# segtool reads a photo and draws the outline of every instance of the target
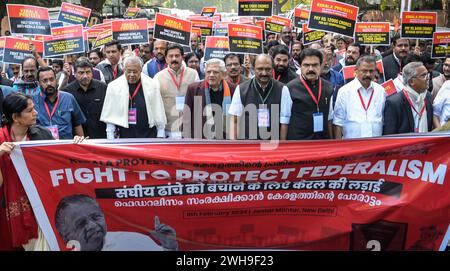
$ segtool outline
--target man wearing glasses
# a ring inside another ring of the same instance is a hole
[[[430,78],[427,70],[422,62],[411,62],[404,67],[402,75],[405,86],[403,90],[388,97],[385,104],[383,134],[393,134],[410,133],[414,132],[418,133],[427,132],[432,130],[433,116],[433,109],[431,99],[431,94],[427,91]]]
[[[228,53],[224,58],[224,60],[227,72],[227,81],[232,84],[237,85],[249,80],[248,78],[243,75],[242,76],[242,71],[241,67],[243,63],[242,64],[242,59],[237,55],[233,53]]]

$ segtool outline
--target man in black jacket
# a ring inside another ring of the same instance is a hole
[[[433,112],[431,99],[431,95],[427,90],[430,77],[428,72],[422,62],[411,62],[404,67],[402,76],[406,87],[401,91],[388,97],[385,104],[384,117],[383,134],[394,134],[418,132],[428,132],[432,130]]]
[[[390,79],[395,79],[398,75],[398,74],[402,72],[403,61],[407,55],[410,49],[409,39],[400,38],[399,36],[395,36],[392,41],[394,46],[393,53],[387,56],[382,59],[385,78],[386,82]]]

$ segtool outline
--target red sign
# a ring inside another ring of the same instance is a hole
[[[437,12],[410,12],[404,11],[401,15],[402,19],[401,30],[401,37],[405,38],[424,39],[432,39],[433,34],[436,30],[437,20]]]
[[[356,67],[355,65],[351,65],[349,66],[344,66],[343,69],[343,74],[344,80],[348,80],[356,78],[355,77],[355,71]]]
[[[433,34],[432,53],[432,57],[435,58],[444,58],[450,56],[450,32],[435,32]]]
[[[91,9],[72,4],[65,2],[63,2],[61,6],[60,12],[58,17],[58,21],[65,22],[71,24],[81,24],[86,27],[91,11]]]
[[[212,30],[214,23],[214,21],[207,19],[206,20],[204,16],[203,19],[197,19],[191,20],[192,24],[193,27],[202,29],[201,30],[201,36],[211,36],[212,34]]]
[[[47,8],[25,5],[7,4],[7,10],[12,34],[39,35],[51,35],[51,32],[48,9]]]
[[[389,22],[358,22],[356,24],[355,37],[355,41],[363,45],[383,45],[390,46],[390,27]]]
[[[43,42],[36,40],[31,40],[9,36],[5,36],[5,41],[3,57],[3,62],[7,63],[16,64],[21,64],[22,60],[26,58],[27,56],[31,54],[30,47],[30,42],[35,46],[36,52],[42,56],[43,52]]]
[[[321,31],[312,30],[308,28],[306,23],[302,25],[303,40],[303,44],[306,45],[316,42],[318,42],[322,40],[322,39],[326,34],[325,32]]]
[[[203,7],[202,9],[201,16],[210,17],[214,16],[217,11],[217,8],[215,7]]]
[[[117,21],[112,21],[112,31],[113,39],[119,41],[123,45],[139,44],[148,43],[148,20],[144,18],[142,19],[132,19]]]
[[[276,149],[264,150],[259,143],[193,141],[188,144],[181,142],[126,142],[103,144],[74,144],[67,142],[20,144],[12,154],[14,165],[32,205],[35,216],[52,250],[66,250],[73,247],[82,250],[160,250],[164,249],[195,250],[239,249],[342,250],[443,250],[448,246],[450,213],[449,135],[429,135],[334,141],[319,140],[303,142],[280,143]],[[98,231],[81,239],[77,233],[86,229],[87,225],[75,222],[95,218]],[[171,237],[163,242],[153,231],[167,230]],[[53,161],[50,163],[36,163],[36,161]]]
[[[106,29],[108,30],[105,30],[98,35],[92,46],[93,49],[100,47],[113,40],[112,35],[112,30],[110,29]]]
[[[3,58],[5,43],[5,37],[0,37],[0,62],[3,62]]]
[[[44,37],[44,57],[51,58],[56,56],[73,54],[85,52],[85,46],[83,30],[83,25],[74,25],[65,27],[55,28],[52,29],[52,37]]]
[[[397,93],[395,85],[392,79],[389,79],[389,80],[381,84],[384,88],[386,92],[387,96],[389,96],[393,94]]]
[[[258,54],[262,54],[262,40],[263,36],[261,27],[243,24],[239,24],[229,23],[228,26],[230,52],[239,53]]]
[[[294,26],[300,28],[301,28],[304,23],[308,21],[309,17],[309,10],[304,9],[300,8],[295,8],[294,11]]]
[[[128,7],[124,15],[125,18],[135,18],[140,10],[140,8],[136,8]]]
[[[308,28],[315,30],[319,30],[327,32],[331,32],[343,35],[349,37],[354,38],[355,25],[357,18],[359,8],[355,6],[336,1],[328,0],[313,0],[311,5],[311,9],[309,19]]]
[[[182,45],[190,46],[190,35],[192,24],[190,21],[185,20],[172,16],[165,15],[157,12],[155,20],[154,38],[168,41],[178,43]]]
[[[213,58],[224,59],[225,55],[229,53],[229,42],[228,37],[227,37],[208,36],[210,37],[206,37],[205,45],[205,49],[204,60],[207,61]]]

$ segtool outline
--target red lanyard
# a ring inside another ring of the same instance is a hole
[[[301,81],[303,85],[307,90],[317,107],[317,111],[319,112],[319,103],[322,91],[322,84],[320,78],[318,79],[319,81],[319,88],[317,100],[316,98],[309,87],[306,83],[301,75],[300,76],[300,81]]]
[[[173,74],[169,71],[169,73],[173,82],[177,88],[178,92],[179,91],[181,86],[183,77],[184,70],[183,68],[180,74],[180,79],[178,83],[177,81]]]
[[[426,106],[426,100],[424,100],[424,104],[420,111],[420,113],[416,110],[408,94],[404,89],[403,92],[407,100],[411,107],[416,113],[419,117],[419,122],[425,110]]]
[[[129,96],[130,100],[131,102],[137,94],[138,91],[141,85],[141,82],[139,82],[139,83],[131,96]]]
[[[161,67],[159,63],[155,63],[157,64],[157,67],[158,71],[161,71]],[[164,64],[162,69],[165,69],[167,67],[167,63]]]
[[[13,129],[11,127],[10,133],[11,139],[15,142],[17,142],[18,141],[15,136]],[[27,129],[26,138],[25,136],[25,141],[29,141],[28,131]],[[18,140],[21,141],[23,140]]]
[[[278,76],[276,79],[278,82],[281,76],[281,74],[279,75]],[[273,69],[273,77],[275,80],[275,72]]]
[[[118,71],[118,64],[117,64],[115,69],[113,71],[113,78],[116,79]]]
[[[52,119],[52,118],[54,114],[56,111],[59,101],[59,95],[58,93],[56,101],[51,113],[50,112],[49,108],[44,98],[44,106],[49,117],[50,124]],[[41,93],[41,97],[43,97],[42,95]]]
[[[360,90],[358,90],[358,94],[362,105],[367,115],[367,112],[370,106],[374,93],[375,92],[374,89],[373,89],[370,97],[368,103],[367,108],[363,100],[362,96],[360,92]]]

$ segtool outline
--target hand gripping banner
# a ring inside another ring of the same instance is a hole
[[[68,141],[27,142],[16,147],[11,156],[32,205],[37,220],[53,250],[182,250],[262,249],[313,250],[444,250],[448,247],[450,212],[449,182],[450,148],[448,134],[335,141],[309,141],[280,143],[276,149],[266,151],[259,142],[191,141],[95,141],[85,144],[73,144]],[[53,161],[45,164],[37,161]]]

